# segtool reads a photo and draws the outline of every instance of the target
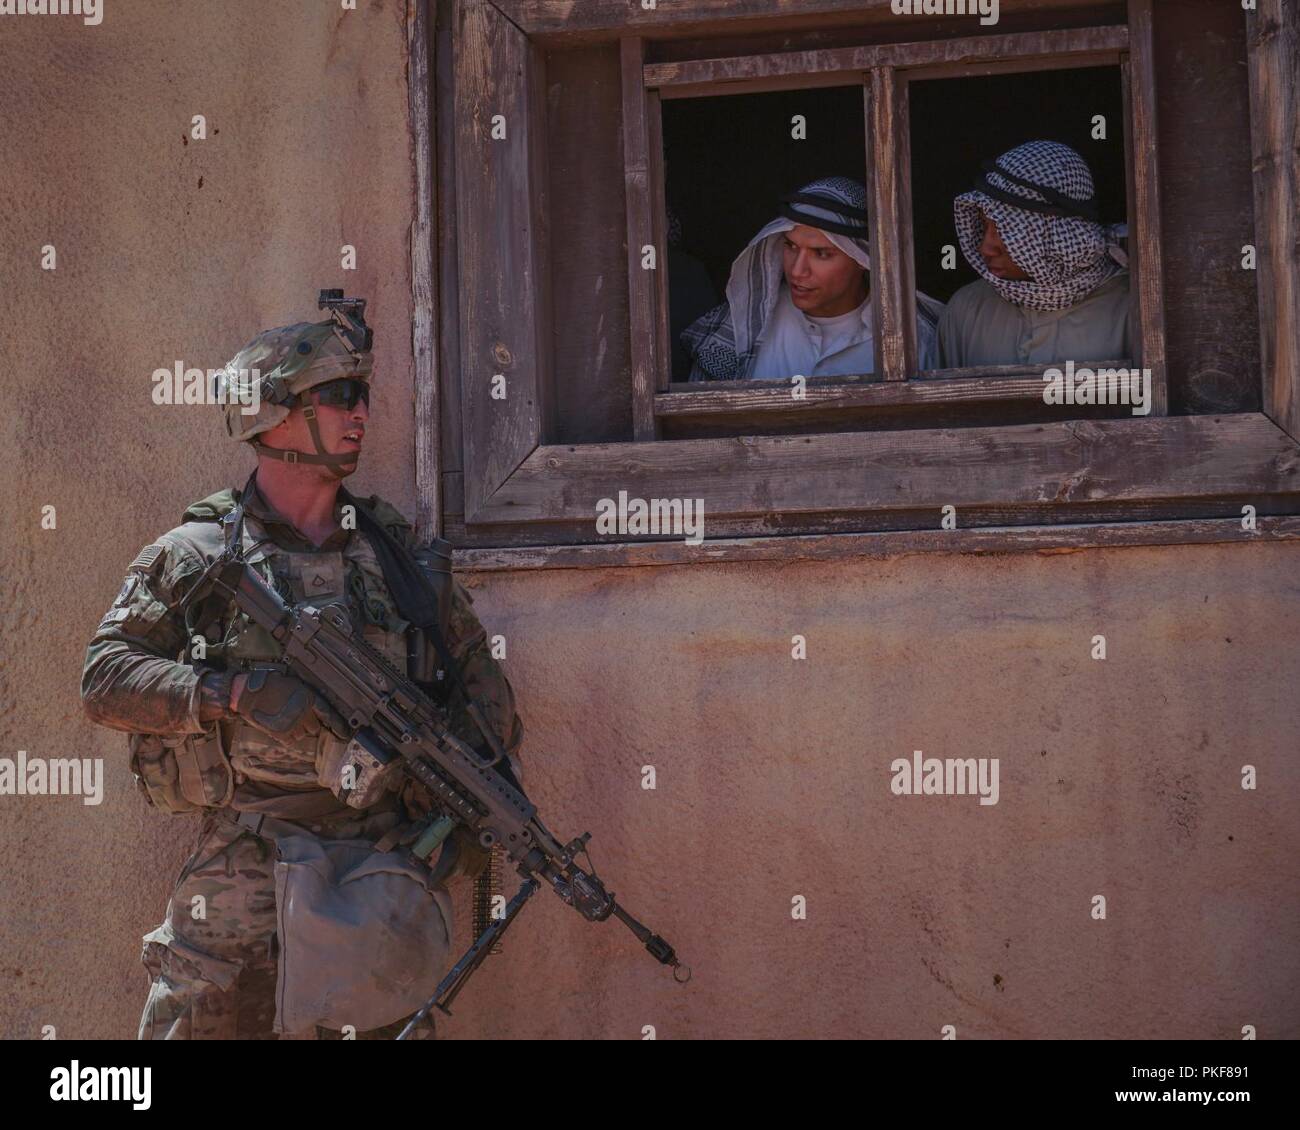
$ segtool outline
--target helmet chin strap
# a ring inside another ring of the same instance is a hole
[[[252,438],[260,454],[291,464],[301,463],[327,466],[333,475],[341,479],[349,473],[342,468],[357,465],[360,453],[330,454],[326,452],[320,432],[315,405],[303,405],[303,414],[308,423],[316,454],[269,447],[262,442],[260,435]]]

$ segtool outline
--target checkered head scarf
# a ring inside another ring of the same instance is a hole
[[[1093,180],[1087,162],[1069,146],[1051,141],[1031,141],[1006,152],[994,162],[986,162],[974,189],[955,198],[954,219],[959,245],[972,268],[1012,304],[1047,311],[1072,307],[1127,264],[1127,257],[1117,241],[1128,232],[1125,225],[1106,225],[1098,222]],[[984,231],[983,212],[993,220],[1013,262],[1031,277],[1027,280],[1005,280],[991,273],[979,253]]]

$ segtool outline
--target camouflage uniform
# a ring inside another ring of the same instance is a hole
[[[277,642],[229,605],[203,631],[202,648],[196,648],[179,604],[225,545],[227,517],[241,497],[229,489],[189,507],[179,525],[142,551],[89,646],[81,687],[86,712],[94,722],[132,733],[133,766],[145,795],[169,801],[168,811],[204,811],[199,842],[176,882],[163,924],[146,936],[142,959],[153,980],[138,1032],[141,1039],[270,1038],[276,1009],[277,930],[273,840],[230,821],[238,813],[248,822],[263,814],[309,829],[319,838],[375,841],[419,815],[421,800],[410,783],[363,810],[348,807],[320,782],[319,773],[346,743],[328,731],[284,742],[233,713],[215,722],[200,722],[200,679],[207,670],[237,671],[277,662],[283,655]],[[244,503],[243,544],[247,559],[289,602],[345,600],[368,640],[404,673],[420,665],[428,676],[441,663],[407,659],[424,645],[424,636],[402,619],[369,539],[360,529],[338,529],[321,547],[314,546],[254,489]],[[449,620],[442,630],[468,689],[517,769],[522,730],[509,683],[491,654],[465,588],[453,580]],[[425,684],[447,706],[454,731],[481,752],[488,752],[459,691],[446,679]],[[373,495],[364,505],[405,547],[415,548],[412,528],[395,509]],[[474,874],[486,858],[464,831],[456,833],[461,852],[456,874]],[[403,1027],[400,1021],[357,1038],[391,1038]],[[322,1028],[295,1038],[338,1037]],[[450,937],[449,900],[439,899]],[[342,520],[343,495],[335,508],[336,523]]]

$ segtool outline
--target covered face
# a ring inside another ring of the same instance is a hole
[[[1108,226],[1098,222],[1093,180],[1087,164],[1071,147],[1052,141],[1032,141],[1012,149],[993,162],[986,162],[974,189],[954,199],[954,221],[959,245],[968,263],[1010,303],[1040,310],[1059,310],[1076,304],[1128,263],[1117,241],[1125,230],[1122,225]],[[1004,255],[987,261],[980,248],[988,249],[986,218],[993,222]],[[1007,258],[1028,278],[1012,278],[1003,259]]]

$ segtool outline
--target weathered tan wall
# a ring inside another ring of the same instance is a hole
[[[1004,557],[929,556],[802,565],[730,565],[495,575],[478,603],[490,630],[506,634],[510,669],[527,712],[530,788],[563,835],[591,829],[596,862],[635,914],[666,935],[695,967],[695,982],[681,990],[615,925],[587,926],[551,895],[528,909],[508,959],[491,959],[482,983],[469,989],[457,1032],[636,1037],[648,1023],[662,1036],[935,1037],[950,1023],[960,1037],[1238,1037],[1245,1023],[1267,1036],[1300,1036],[1300,832],[1297,827],[1300,656],[1295,547],[1275,544],[1097,551]],[[928,756],[1000,758],[1000,802],[982,807],[974,797],[893,796],[889,763],[918,749]],[[1258,791],[1240,788],[1242,765],[1258,767]],[[638,787],[644,764],[657,767],[657,791]],[[793,634],[807,636],[808,659],[790,659]],[[793,895],[807,896],[808,919],[791,920]],[[1107,637],[1107,659],[1089,658],[1095,634]],[[1096,894],[1107,897],[1106,921],[1089,917]]]
[[[919,556],[893,560],[513,573],[470,577],[487,630],[503,634],[527,729],[527,785],[553,830],[592,831],[594,861],[632,911],[675,943],[696,972],[690,988],[676,987],[618,924],[588,925],[543,891],[443,1025],[446,1035],[634,1037],[789,1036],[937,1037],[944,1023],[968,1037],[1207,1037],[1300,1036],[1300,834],[1296,822],[1300,631],[1294,546],[1262,544],[996,557]],[[379,366],[374,438],[358,480],[410,511],[413,498],[408,231],[411,193],[401,4],[363,0],[358,14],[319,4],[108,3],[101,28],[39,20],[0,25],[0,104],[28,109],[0,116],[0,182],[6,286],[3,543],[0,553],[0,756],[102,756],[111,770],[105,803],[1,796],[0,1036],[133,1036],[144,994],[138,938],[156,924],[196,828],[147,812],[125,769],[124,737],[84,722],[76,691],[85,644],[133,555],[193,499],[243,477],[248,455],[221,438],[214,409],[152,407],[148,374],[179,359],[215,368],[258,327],[310,316],[316,286],[341,284],[372,297]],[[912,752],[1001,759],[1000,801],[891,795],[889,762]],[[208,115],[210,140],[181,144],[192,113]],[[357,245],[360,270],[337,270],[341,244]],[[58,271],[37,270],[40,245],[57,245]],[[1259,767],[1259,790],[1240,789],[1245,763]],[[40,506],[57,506],[58,529],[40,529]],[[794,633],[808,637],[808,659],[789,658]],[[790,920],[794,894],[808,898],[807,921]],[[1089,658],[1093,635],[1107,636],[1108,659]],[[1109,901],[1104,923],[1088,915],[1095,894]],[[640,788],[642,765],[656,766],[657,790]]]

